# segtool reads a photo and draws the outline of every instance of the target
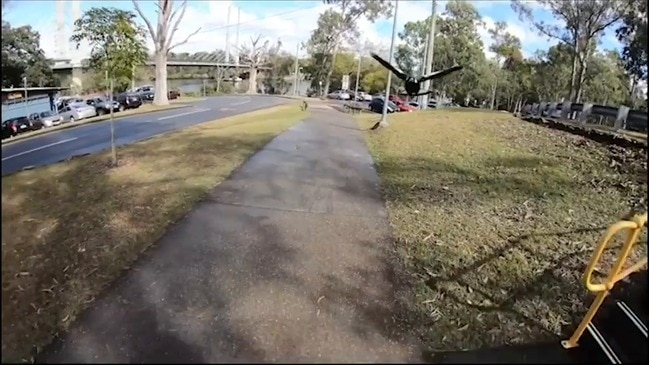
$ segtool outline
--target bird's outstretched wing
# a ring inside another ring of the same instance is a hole
[[[419,80],[420,83],[426,81],[434,79],[440,78],[454,72],[461,70],[463,67],[459,65],[456,65],[444,70],[438,71],[433,72],[422,77]]]
[[[371,52],[371,56],[386,68],[395,74],[396,76],[405,81],[409,77],[403,71],[396,67],[392,65],[388,62],[376,54]]]

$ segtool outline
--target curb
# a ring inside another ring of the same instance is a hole
[[[32,132],[21,136],[17,136],[10,139],[1,140],[1,146],[9,145],[13,143],[60,131],[63,130],[79,127],[86,125],[108,121],[110,120],[109,114],[104,114],[108,117],[103,118],[95,117],[92,118],[99,118],[95,120],[82,121],[79,123],[71,123]],[[119,120],[133,116],[139,116],[157,112],[161,112],[178,109],[192,107],[195,105],[187,104],[181,104],[179,103],[171,107],[157,110],[148,110],[143,112],[128,114],[129,115],[115,117],[113,120]]]

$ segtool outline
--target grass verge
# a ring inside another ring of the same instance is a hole
[[[416,313],[422,316],[421,336],[432,350],[463,350],[502,345],[554,340],[569,334],[581,319],[589,302],[582,278],[587,263],[605,228],[622,218],[632,205],[640,211],[646,210],[647,192],[646,154],[642,152],[598,144],[582,137],[520,121],[508,114],[476,111],[439,111],[391,115],[388,129],[367,133],[367,143],[375,161],[395,238],[405,264],[415,280]],[[608,250],[598,272],[607,273],[617,249]],[[373,115],[362,115],[357,118],[361,127],[367,129],[379,119]],[[646,234],[634,251],[632,260],[646,254]]]
[[[161,237],[170,223],[181,218],[207,193],[222,181],[249,156],[291,125],[307,117],[297,106],[292,104],[206,123],[118,149],[119,167],[109,168],[109,153],[88,156],[2,178],[2,362],[28,360],[58,332],[63,331],[89,303],[145,250]]]
[[[9,139],[2,140],[2,145],[34,137],[40,135],[49,133],[65,129],[74,128],[82,125],[110,120],[110,114],[103,115],[81,120],[73,123],[67,123],[52,127],[38,130],[18,135]],[[114,113],[114,118],[118,119],[129,116],[156,112],[187,107],[189,105],[173,101],[171,104],[163,106],[157,106],[150,104],[143,104],[140,108],[126,110],[122,112]]]

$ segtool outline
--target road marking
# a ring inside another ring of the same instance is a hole
[[[211,110],[212,109],[207,108],[205,109],[200,109],[188,112],[177,114],[169,116],[163,117],[157,119],[158,121],[163,120],[170,119],[178,117],[192,114],[199,113]]]
[[[250,102],[252,100],[248,97],[246,101],[231,104],[231,106],[236,106],[245,104]]]
[[[220,108],[219,111],[225,111],[232,110],[232,108],[224,107],[222,108]]]
[[[49,144],[36,148],[26,151],[21,152],[11,156],[3,157],[1,161],[4,161],[17,157],[34,152],[51,147],[61,144],[65,143],[78,139],[77,137],[74,137]]]

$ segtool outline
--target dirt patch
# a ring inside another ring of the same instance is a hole
[[[567,336],[581,319],[591,299],[581,281],[586,265],[604,230],[613,223],[635,211],[644,212],[647,206],[647,155],[641,151],[615,146],[605,146],[584,137],[524,122],[505,113],[460,110],[440,111],[406,113],[390,116],[390,126],[384,130],[367,133],[367,142],[381,180],[382,193],[386,201],[397,246],[415,284],[418,311],[422,316],[420,334],[432,350],[464,350],[558,339]],[[622,241],[618,238],[597,271],[606,273]],[[367,129],[377,121],[379,116],[358,116],[361,129]],[[629,261],[646,254],[646,234]]]
[[[119,167],[111,167],[109,153],[88,156],[2,178],[2,362],[28,361],[59,332],[64,331],[80,312],[91,303],[98,294],[164,233],[168,225],[184,216],[198,201],[223,180],[249,156],[285,129],[307,116],[297,105],[288,105],[206,123],[118,149]]]
[[[592,140],[606,144],[612,144],[627,148],[638,149],[642,149],[646,150],[647,146],[647,136],[637,132],[623,131],[618,132],[609,127],[599,125],[580,125],[576,123],[549,119],[539,117],[529,116],[522,119],[535,124],[546,126],[550,128],[557,129],[586,137]]]

